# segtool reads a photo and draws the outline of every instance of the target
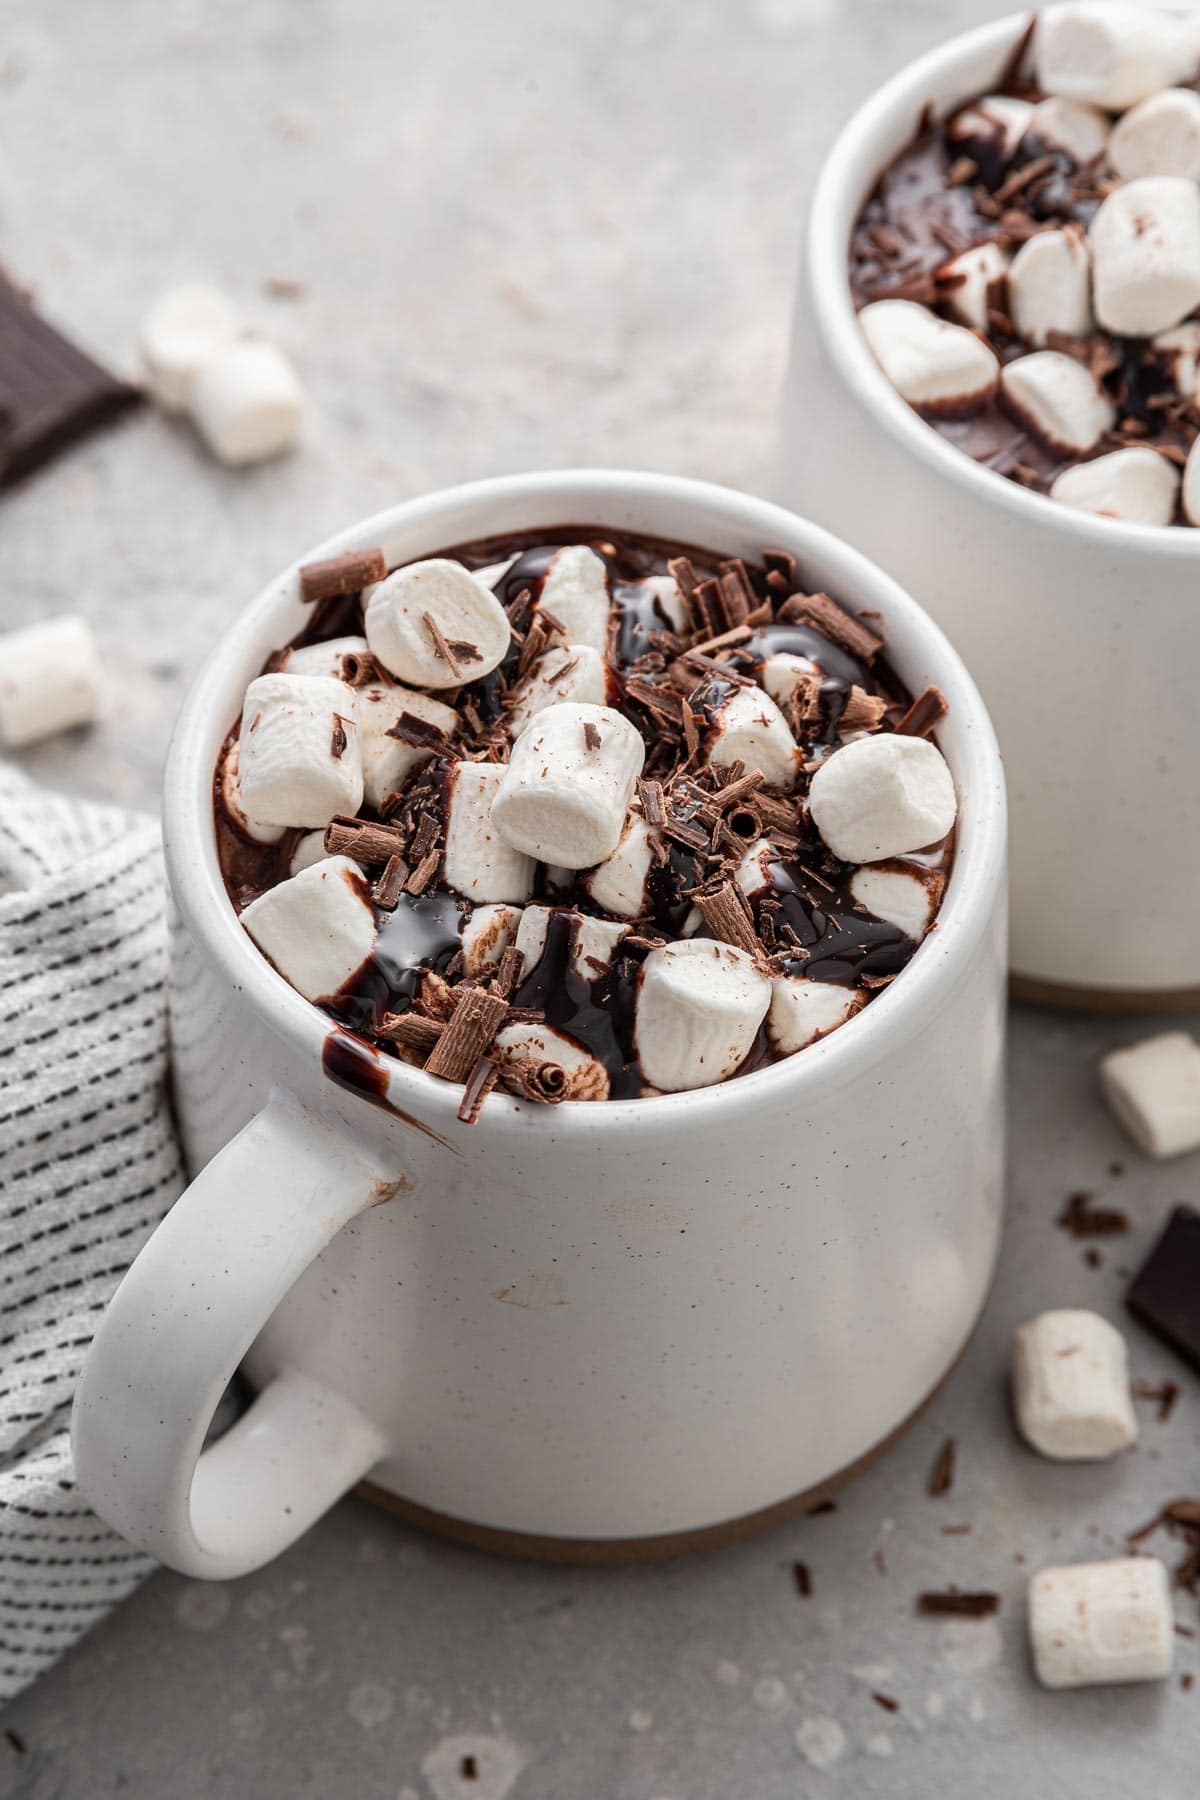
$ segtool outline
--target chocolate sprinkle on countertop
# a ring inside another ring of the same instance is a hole
[[[918,1595],[916,1604],[919,1614],[934,1616],[953,1616],[978,1619],[994,1615],[1000,1609],[1001,1601],[1000,1596],[993,1592],[960,1592],[952,1590],[943,1592],[927,1591]]]
[[[1087,1239],[1125,1234],[1131,1226],[1128,1216],[1120,1210],[1100,1208],[1095,1205],[1095,1196],[1089,1192],[1076,1192],[1069,1196],[1055,1223],[1076,1239]]]
[[[813,1590],[810,1569],[805,1562],[797,1560],[793,1562],[792,1569],[795,1588],[799,1595],[804,1598],[811,1597]]]
[[[887,1712],[894,1714],[900,1712],[900,1704],[895,1698],[877,1691],[872,1691],[871,1698],[876,1705]]]
[[[358,593],[367,586],[385,579],[388,572],[384,552],[379,547],[359,550],[350,550],[335,556],[302,566],[299,572],[301,601],[307,604]]]
[[[1168,1422],[1180,1395],[1180,1385],[1171,1379],[1156,1383],[1141,1381],[1132,1383],[1132,1392],[1135,1398],[1158,1404],[1157,1416],[1158,1422]]]
[[[928,1491],[931,1497],[942,1497],[951,1491],[954,1479],[956,1456],[956,1438],[948,1437],[941,1447],[929,1478]]]

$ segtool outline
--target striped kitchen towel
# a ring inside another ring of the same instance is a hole
[[[119,809],[51,795],[0,763],[0,1703],[18,1692],[124,1597],[154,1566],[91,1515],[73,1486],[68,1417],[78,1370],[101,1314],[129,1263],[184,1183],[166,1096],[165,896],[158,826]]]

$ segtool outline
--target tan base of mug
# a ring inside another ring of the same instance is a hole
[[[1177,1014],[1200,1010],[1200,987],[1156,990],[1140,990],[1087,987],[1053,983],[1012,973],[1009,978],[1009,994],[1016,1001],[1033,1005],[1100,1014]]]
[[[365,1480],[354,1490],[358,1496],[394,1515],[405,1524],[496,1555],[542,1562],[573,1564],[648,1564],[724,1547],[783,1524],[828,1500],[885,1455],[923,1415],[955,1371],[967,1345],[924,1399],[891,1433],[861,1457],[820,1484],[760,1510],[693,1531],[636,1538],[598,1540],[544,1536],[491,1528],[429,1510]]]

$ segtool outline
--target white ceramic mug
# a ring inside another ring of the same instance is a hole
[[[963,35],[904,69],[853,115],[830,152],[814,189],[805,235],[783,427],[781,493],[785,501],[844,536],[891,571],[942,624],[975,676],[994,719],[1005,762],[1012,822],[1011,959],[1019,995],[1063,1003],[1137,1008],[1200,1005],[1200,939],[1194,919],[1200,877],[1200,718],[1193,673],[1200,664],[1200,530],[1119,524],[1055,503],[972,461],[912,412],[878,368],[858,327],[847,279],[848,244],[857,217],[880,172],[913,137],[926,103],[942,114],[995,83],[1029,17],[1021,14]]]
[[[165,825],[175,923],[172,1006],[178,1110],[194,1180],[132,1267],[101,1326],[80,1382],[73,1423],[77,1475],[95,1509],[135,1543],[194,1576],[231,1577],[275,1556],[361,1477],[406,1510],[488,1542],[569,1554],[672,1550],[822,1485],[880,1445],[932,1392],[965,1344],[989,1286],[1001,1223],[1005,827],[1002,776],[990,723],[969,677],[941,634],[890,579],[822,531],[768,504],[719,488],[653,475],[583,472],[501,478],[410,502],[353,527],[310,555],[381,543],[393,564],[488,534],[572,523],[665,536],[753,558],[766,546],[793,550],[809,583],[881,615],[893,664],[912,690],[936,681],[951,701],[941,739],[960,793],[959,846],[938,924],[898,981],[836,1033],[792,1059],[716,1088],[639,1101],[540,1108],[494,1093],[473,1128],[456,1121],[460,1089],[362,1049],[363,1095],[334,1084],[322,1066],[332,1023],[275,974],[239,925],[217,869],[212,811],[213,766],[249,679],[302,622],[296,566],[275,579],[215,649],[181,713],[166,772]],[[259,1394],[240,1423],[201,1453],[222,1390],[242,1360]]]

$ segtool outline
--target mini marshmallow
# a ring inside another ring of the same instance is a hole
[[[798,976],[776,977],[771,982],[771,998],[766,1023],[768,1037],[777,1054],[785,1056],[798,1052],[840,1026],[861,1007],[863,998],[855,989]]]
[[[1012,1389],[1017,1423],[1024,1438],[1043,1455],[1054,1460],[1098,1460],[1114,1455],[1136,1441],[1137,1427],[1130,1390],[1126,1346],[1122,1333],[1096,1313],[1079,1308],[1044,1312],[1021,1327],[1014,1336],[1012,1360]]]
[[[1154,1159],[1167,1159],[1200,1148],[1200,1045],[1185,1031],[1177,1030],[1158,1035],[1105,1055],[1098,1068],[1102,1092],[1113,1114],[1143,1152]]]
[[[189,400],[190,416],[210,451],[225,464],[241,467],[275,457],[291,447],[299,436],[305,411],[304,391],[290,362],[277,346],[261,340],[239,340],[205,360],[196,372]]]
[[[458,761],[449,766],[442,878],[445,884],[470,899],[481,902],[523,903],[533,891],[534,861],[506,842],[493,820],[493,806],[508,770],[500,764]]]
[[[288,650],[281,672],[291,675],[320,675],[341,680],[347,679],[346,659],[355,660],[370,655],[366,637],[347,635]]]
[[[628,806],[644,763],[644,741],[631,722],[612,708],[572,703],[552,706],[539,713],[514,743],[508,765],[503,770],[491,813],[494,824],[506,843],[532,857],[567,868],[591,868],[610,855],[621,838]]]
[[[1110,518],[1157,526],[1172,524],[1181,481],[1178,470],[1157,452],[1146,446],[1134,446],[1075,465],[1058,476],[1048,490],[1051,500]]]
[[[651,830],[640,814],[629,812],[619,840],[613,851],[584,878],[583,885],[593,902],[607,912],[629,920],[642,917],[650,910],[649,877],[654,861]]]
[[[77,726],[94,723],[101,715],[104,678],[95,641],[87,621],[79,615],[62,615],[0,636],[0,742],[10,749],[25,746]]]
[[[945,129],[946,140],[953,148],[967,150],[972,144],[995,142],[1003,158],[1010,158],[1015,152],[1030,124],[1034,109],[1031,103],[1012,97],[994,94],[985,96],[963,108],[948,120]]]
[[[332,854],[325,849],[325,830],[319,829],[305,833],[298,841],[293,851],[289,865],[289,875],[294,876],[326,859]]]
[[[257,677],[246,689],[239,740],[239,785],[245,812],[270,825],[323,827],[337,814],[356,815],[363,801],[363,773],[356,695],[345,683],[327,677],[276,674]]]
[[[1008,270],[1010,258],[994,241],[989,241],[958,254],[937,270],[939,288],[944,289],[946,304],[962,324],[978,332],[987,331],[988,289]]]
[[[152,398],[166,411],[177,412],[186,408],[201,366],[236,342],[240,329],[238,313],[231,300],[221,291],[208,285],[190,284],[169,290],[152,306],[143,319],[139,335],[139,348]]]
[[[499,963],[503,953],[514,940],[522,917],[522,908],[505,903],[478,905],[464,918],[460,931],[464,973],[470,977],[477,976]]]
[[[1177,176],[1147,176],[1118,187],[1102,203],[1088,228],[1093,270],[1093,306],[1099,325],[1118,335],[1149,336],[1178,324],[1200,301],[1200,190],[1194,182]]]
[[[1085,4],[1052,6],[1040,15],[1034,42],[1037,85],[1048,94],[1090,103],[1119,113],[1159,90],[1191,76],[1197,61],[1194,39],[1181,19],[1142,4]]]
[[[1078,225],[1042,232],[1026,240],[1013,259],[1007,279],[1011,315],[1018,335],[1027,342],[1043,346],[1051,331],[1074,337],[1086,337],[1093,329],[1090,295],[1090,262],[1086,238]]]
[[[372,588],[364,609],[364,628],[371,651],[384,668],[406,684],[437,689],[455,687],[491,673],[505,657],[512,636],[509,621],[497,598],[459,563],[447,558],[432,558],[402,566]],[[453,654],[457,668],[445,659],[427,621],[432,620]]]
[[[963,326],[943,321],[916,302],[887,298],[865,306],[857,316],[872,352],[894,387],[909,404],[934,416],[961,417],[981,409],[996,393],[1001,367],[991,347]]]
[[[809,806],[811,818],[827,847],[840,859],[853,863],[876,862],[924,849],[945,837],[955,822],[957,804],[952,775],[937,747],[929,740],[890,733],[863,738],[836,750],[817,769],[810,785]]]
[[[1094,106],[1056,96],[1040,101],[1034,108],[1028,124],[1028,137],[1035,137],[1048,148],[1060,150],[1070,157],[1077,166],[1087,165],[1105,152],[1112,127],[1105,113]]]
[[[523,955],[522,977],[526,977],[541,959],[551,917],[564,911],[576,921],[570,961],[573,973],[581,980],[590,984],[600,978],[610,966],[618,946],[630,929],[629,925],[579,914],[572,909],[553,909],[542,906],[529,906],[523,910],[515,941],[516,947]]]
[[[730,694],[705,714],[710,730],[705,749],[707,763],[724,768],[742,761],[747,771],[759,770],[768,785],[785,790],[793,788],[799,772],[800,752],[784,716],[768,694],[750,684],[736,686]]]
[[[559,643],[538,658],[523,681],[516,688],[507,722],[514,735],[519,735],[532,718],[546,707],[569,702],[606,706],[613,698],[609,672],[600,652],[588,645]]]
[[[766,658],[759,672],[759,679],[764,690],[779,707],[785,707],[810,677],[821,675],[818,665],[809,658],[789,652],[778,652]]]
[[[1164,1679],[1171,1674],[1174,1652],[1174,1619],[1166,1566],[1157,1558],[1140,1556],[1042,1569],[1031,1577],[1028,1592],[1029,1635],[1038,1680],[1049,1689]]]
[[[519,559],[520,552],[516,552],[500,561],[473,570],[474,578],[491,592]]]
[[[235,740],[227,749],[221,763],[221,793],[222,803],[229,818],[242,833],[256,843],[273,844],[279,841],[287,828],[282,825],[269,824],[247,812],[242,798],[239,777],[239,745]],[[323,840],[323,828],[313,834]],[[293,867],[290,872],[294,874],[298,871]]]
[[[1016,358],[1004,367],[1001,378],[1002,395],[1010,411],[1036,436],[1053,449],[1070,454],[1083,454],[1092,448],[1115,421],[1115,408],[1084,364],[1061,352],[1044,350]]]
[[[345,856],[331,856],[274,886],[253,901],[240,915],[245,929],[283,977],[306,998],[314,1001],[331,998],[345,986],[373,953],[376,937],[376,919],[365,878],[358,865]]]
[[[1172,382],[1178,392],[1189,397],[1194,396],[1200,384],[1200,324],[1184,323],[1156,335],[1152,340],[1152,347],[1169,370]]]
[[[674,577],[668,574],[644,577],[637,585],[639,591],[652,597],[666,624],[666,628],[680,633],[687,628],[687,616],[682,594]]]
[[[907,936],[918,942],[924,937],[934,914],[942,883],[941,877],[932,872],[911,868],[885,868],[878,865],[869,865],[856,870],[850,881],[850,893],[855,902],[876,919],[893,924]]]
[[[1182,501],[1184,513],[1192,526],[1200,525],[1200,438],[1197,438],[1189,451],[1182,478]]]
[[[356,690],[361,736],[364,797],[372,807],[381,808],[389,794],[400,790],[416,768],[426,763],[435,752],[429,748],[406,743],[387,734],[405,712],[442,732],[448,738],[454,738],[462,721],[454,708],[424,693],[404,687],[372,685]]]
[[[567,1080],[561,1098],[571,1101],[600,1101],[609,1099],[611,1083],[603,1063],[575,1040],[545,1024],[518,1022],[503,1026],[494,1039],[488,1053],[504,1076],[510,1072],[519,1078],[523,1071],[532,1071],[547,1063],[561,1067]],[[520,1091],[519,1079],[511,1083]]]
[[[666,944],[645,957],[636,1005],[635,1042],[641,1069],[651,1085],[667,1093],[713,1085],[734,1073],[748,1054],[771,1001],[771,984],[744,950],[706,938]]]
[[[1200,179],[1200,94],[1188,88],[1169,88],[1157,92],[1130,110],[1114,125],[1109,144],[1109,163],[1121,180],[1164,175]]]
[[[603,654],[606,647],[610,606],[607,569],[602,559],[586,545],[568,545],[556,552],[549,563],[535,607],[545,607],[562,626],[566,642],[575,645],[586,645]]]

